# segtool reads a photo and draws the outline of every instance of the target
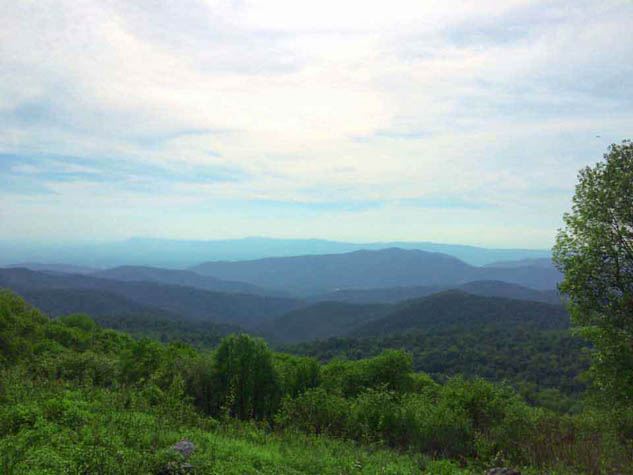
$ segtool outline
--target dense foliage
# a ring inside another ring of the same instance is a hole
[[[482,472],[483,468],[499,464],[521,467],[524,473],[630,473],[632,412],[621,409],[616,413],[586,409],[584,413],[568,417],[542,408],[529,407],[511,388],[475,379],[451,378],[441,385],[423,373],[414,373],[412,356],[400,351],[386,351],[373,358],[356,361],[336,361],[320,366],[314,359],[271,352],[262,340],[243,335],[227,337],[214,352],[199,351],[183,343],[162,344],[150,339],[136,340],[120,332],[102,329],[91,319],[80,314],[51,321],[12,293],[0,292],[0,464],[5,474],[44,473],[179,473],[184,457],[169,448],[175,442],[186,437],[198,447],[189,460],[195,473],[427,473],[442,474]]]
[[[597,351],[592,371],[597,388],[612,401],[629,405],[633,404],[633,143],[626,141],[619,145],[613,144],[601,163],[580,170],[571,212],[564,215],[565,228],[559,231],[554,249],[554,260],[565,277],[559,289],[568,296],[568,306],[581,334],[593,342]]]
[[[506,329],[489,326],[481,326],[474,328],[464,328],[419,330],[379,337],[359,338],[335,338],[279,347],[281,351],[313,357],[324,363],[335,359],[356,360],[377,356],[386,349],[404,350],[413,355],[414,370],[428,372],[436,381],[444,381],[451,376],[460,375],[470,378],[479,376],[490,380],[509,383],[525,397],[529,402],[561,411],[578,410],[581,403],[580,398],[586,387],[580,376],[589,366],[586,342],[566,331],[536,331],[530,328],[521,327]]]

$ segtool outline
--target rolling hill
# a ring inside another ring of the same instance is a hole
[[[344,335],[370,321],[384,316],[392,310],[394,306],[383,304],[371,304],[361,305],[342,302],[322,302],[295,310],[273,320],[267,321],[260,329],[265,336],[271,341],[276,342],[293,343]]]
[[[125,282],[82,275],[68,274],[55,274],[31,271],[26,269],[0,269],[0,286],[14,290],[20,294],[47,289],[75,289],[92,290],[120,296],[139,304],[156,308],[194,320],[199,320],[233,324],[253,328],[260,325],[265,319],[277,317],[304,304],[300,300],[278,297],[268,297],[246,294],[231,294],[209,291],[188,287],[148,282]],[[54,293],[47,296],[52,299]],[[58,307],[64,303],[55,303]],[[60,299],[64,294],[58,294]]]
[[[248,283],[221,280],[208,276],[201,275],[193,271],[141,266],[121,266],[91,273],[93,277],[130,282],[154,282],[166,284],[192,287],[212,291],[232,293],[245,293],[257,295],[271,295],[276,292],[272,290],[269,291]]]
[[[569,327],[569,316],[564,307],[540,302],[494,297],[477,296],[460,290],[449,290],[427,297],[407,302],[398,307],[395,311],[384,317],[369,322],[350,335],[360,337],[377,336],[410,331],[417,329],[447,329],[456,327],[463,328],[482,326],[493,326],[497,328],[508,328],[517,326],[539,330],[561,330]]]
[[[32,288],[19,292],[22,296],[38,308],[53,317],[57,317],[74,313],[84,313],[95,317],[117,315],[150,315],[157,319],[178,320],[185,320],[184,316],[156,307],[142,304],[112,292],[90,289],[64,288]]]
[[[4,266],[6,268],[24,268],[35,271],[76,274],[90,274],[100,271],[96,268],[82,266],[58,263],[25,262],[25,263],[12,264]]]
[[[393,303],[428,296],[451,288],[450,287],[436,286],[417,286],[415,287],[401,287],[366,289],[341,289],[337,291],[308,297],[307,299],[314,302],[327,301],[337,301],[361,304],[376,303]],[[554,304],[560,304],[561,300],[556,290],[544,291],[536,290],[516,284],[500,281],[473,281],[454,287],[473,294],[484,296],[494,296],[537,301]]]

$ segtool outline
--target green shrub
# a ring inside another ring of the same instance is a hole
[[[308,390],[296,398],[284,398],[280,409],[275,419],[281,428],[297,428],[311,434],[328,434],[336,436],[342,436],[349,433],[348,426],[349,415],[351,410],[351,403],[343,397],[328,392],[321,387]]]
[[[391,350],[385,350],[380,355],[370,359],[357,361],[347,362],[336,360],[325,366],[321,371],[323,384],[330,392],[337,392],[346,397],[354,397],[366,389],[385,389],[403,393],[415,390],[412,368],[413,363],[412,356],[401,351]]]
[[[316,359],[279,353],[273,354],[273,361],[274,367],[279,379],[280,388],[282,395],[288,395],[292,397],[296,397],[311,388],[318,386],[320,381],[320,366]]]
[[[57,359],[58,363],[58,376],[64,379],[85,382],[90,382],[98,386],[113,386],[119,377],[119,368],[116,360],[103,354],[98,354],[91,351],[87,351],[82,353],[67,353],[63,354]]]
[[[71,328],[76,328],[88,333],[99,331],[99,327],[93,319],[84,314],[72,314],[70,315],[61,317],[56,320],[64,326]]]
[[[2,427],[0,435],[15,434],[26,428],[30,428],[34,426],[41,415],[41,411],[36,406],[28,404],[19,403],[12,406],[6,407],[2,407],[0,413],[0,427]]]

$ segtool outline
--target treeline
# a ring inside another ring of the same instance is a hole
[[[580,375],[589,367],[589,348],[586,342],[567,331],[541,331],[523,327],[501,328],[489,324],[472,328],[422,329],[379,337],[357,338],[334,338],[293,345],[277,346],[280,351],[312,357],[324,363],[337,359],[353,361],[377,356],[385,349],[395,349],[405,351],[413,355],[413,367],[415,371],[422,371],[432,376],[434,380],[443,382],[453,376],[462,375],[467,378],[481,377],[489,380],[508,383],[531,403],[564,412],[579,410],[586,386]]]
[[[199,473],[382,473],[411,473],[413,459],[419,469],[435,473],[458,473],[461,468],[476,470],[500,464],[522,467],[525,473],[628,473],[632,464],[629,436],[633,428],[633,414],[630,410],[608,411],[590,409],[573,416],[558,414],[547,409],[530,407],[512,388],[478,379],[449,378],[441,385],[424,373],[414,372],[413,358],[403,351],[387,350],[368,360],[336,361],[323,365],[313,358],[272,352],[262,340],[244,335],[232,335],[223,339],[214,351],[198,351],[184,343],[163,344],[151,339],[136,340],[121,332],[101,329],[92,319],[78,314],[51,320],[13,294],[0,292],[0,461],[6,473],[54,473],[57,468],[84,473],[165,473],[165,467],[177,474],[184,462],[167,449],[176,437],[191,437],[203,450],[190,461]],[[292,460],[301,469],[284,468],[282,460],[263,462],[263,453],[272,454],[277,440],[288,435],[319,447],[321,437],[353,441],[365,450],[390,449],[404,455],[396,460],[361,458],[368,464],[344,468],[335,461],[315,461],[313,469]],[[240,437],[259,447],[260,456],[251,454],[251,464],[224,471],[221,445],[215,437],[226,437],[227,426],[234,427],[237,420],[245,421]],[[437,458],[449,458],[442,470],[430,468]]]

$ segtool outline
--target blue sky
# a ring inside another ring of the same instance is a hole
[[[633,41],[633,1],[398,1],[221,1],[41,0],[0,3],[0,240],[68,242],[117,240],[134,236],[209,239],[250,236],[311,237],[358,241],[423,240],[501,247],[550,248],[572,195],[578,169],[599,160],[609,144],[633,136]]]

